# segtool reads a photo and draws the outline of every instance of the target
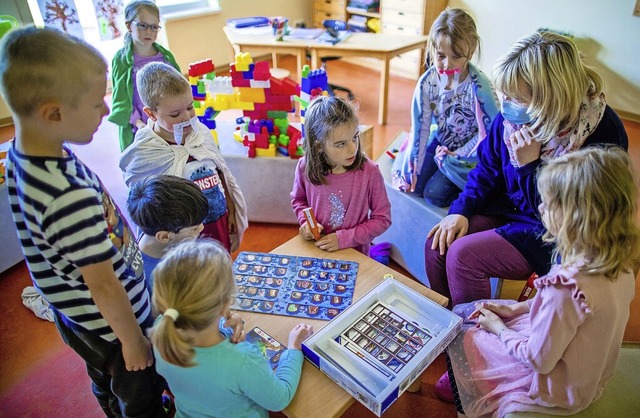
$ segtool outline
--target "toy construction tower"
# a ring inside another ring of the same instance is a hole
[[[310,70],[308,65],[304,65],[301,86],[289,78],[279,79],[271,76],[269,65],[266,61],[254,62],[248,53],[236,54],[236,61],[230,65],[230,76],[216,76],[214,66],[211,60],[200,61],[189,66],[189,79],[192,89],[196,114],[201,122],[208,126],[217,142],[215,118],[220,111],[232,109],[239,109],[243,111],[243,117],[239,118],[234,138],[248,147],[248,156],[252,158],[258,156],[275,156],[279,153],[296,159],[303,155],[302,144],[302,131],[289,124],[288,113],[295,112],[295,101],[299,102],[302,116],[309,102],[318,95],[327,95],[327,77],[324,69]]]

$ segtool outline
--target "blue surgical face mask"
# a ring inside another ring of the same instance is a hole
[[[518,125],[523,125],[530,124],[532,121],[531,117],[527,114],[528,107],[511,101],[503,100],[501,104],[501,112],[504,118],[513,124]]]

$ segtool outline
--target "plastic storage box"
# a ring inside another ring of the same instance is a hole
[[[392,279],[386,279],[303,343],[302,350],[307,359],[379,417],[448,345],[460,330],[463,319],[406,286]]]

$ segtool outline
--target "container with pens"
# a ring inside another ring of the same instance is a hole
[[[273,30],[274,40],[278,41],[282,41],[284,36],[288,33],[288,19],[279,15],[278,17],[272,17],[268,19]]]

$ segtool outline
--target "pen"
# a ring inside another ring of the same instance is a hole
[[[303,213],[315,240],[317,240],[320,238],[320,234],[317,222],[313,210],[311,207],[303,209]]]

